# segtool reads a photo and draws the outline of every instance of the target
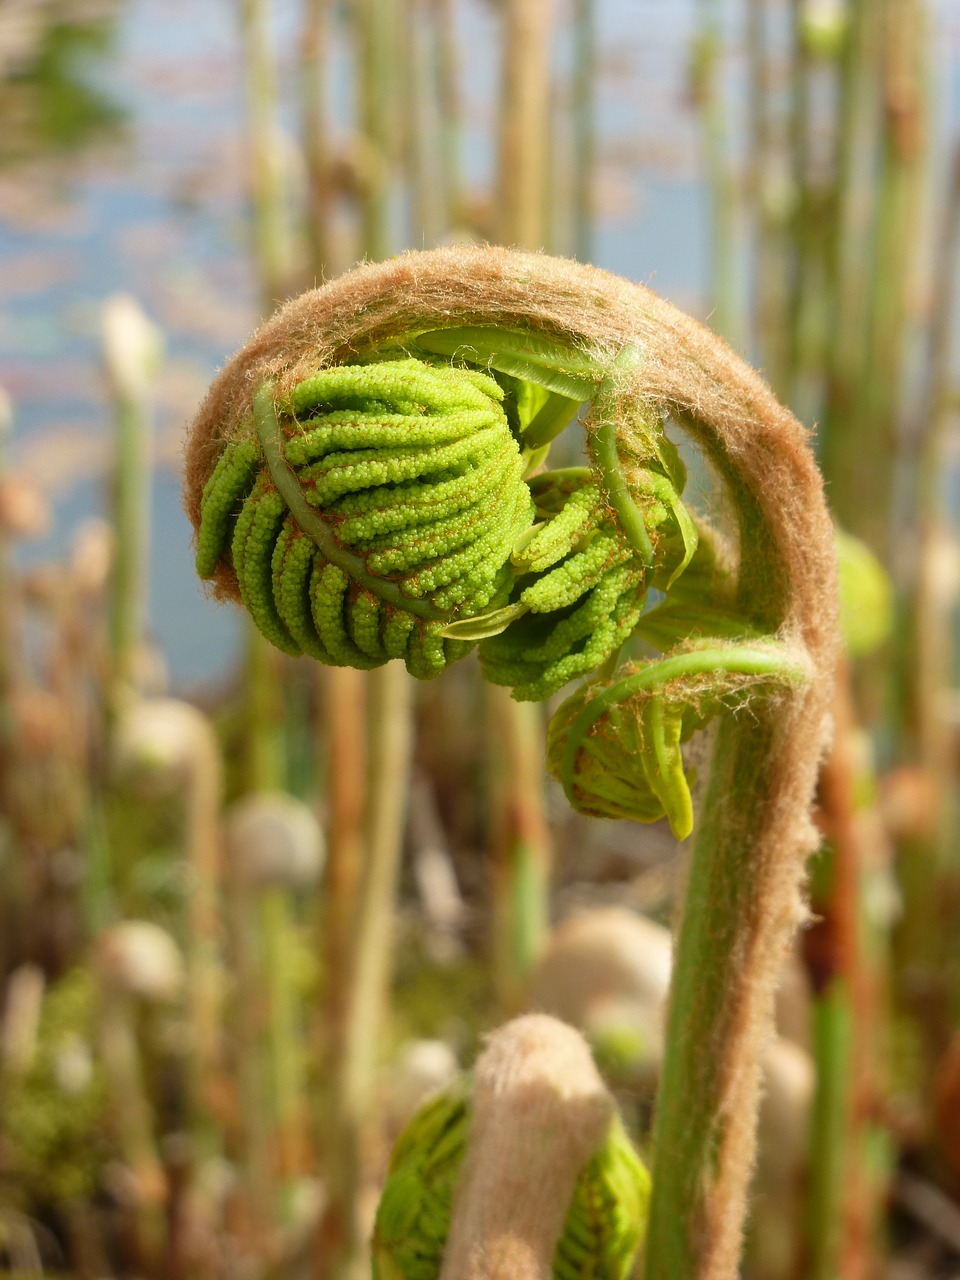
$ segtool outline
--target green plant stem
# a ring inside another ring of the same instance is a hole
[[[331,1064],[335,1064],[345,1042],[344,1030],[350,1002],[348,962],[360,871],[364,860],[363,818],[367,771],[366,715],[367,681],[365,673],[348,668],[328,668],[324,670],[323,710],[328,747],[324,781],[328,808],[328,847],[322,945],[325,969],[324,1035]],[[342,1074],[334,1068],[332,1075]]]
[[[774,788],[779,759],[777,715],[760,703],[748,721],[725,718],[719,730],[711,768],[710,782],[690,867],[671,989],[664,1064],[656,1103],[651,1211],[644,1280],[684,1280],[716,1274],[701,1256],[698,1237],[703,1228],[702,1181],[719,1155],[723,1124],[735,1124],[736,1114],[718,1115],[725,1066],[733,1054],[737,1028],[727,1022],[730,982],[745,981],[744,974],[731,972],[731,962],[743,941],[742,921],[755,902],[751,878],[756,875],[748,832],[761,830],[769,819],[764,812],[768,792]],[[731,807],[735,808],[736,822],[730,821]],[[736,970],[746,959],[739,956]]]
[[[872,287],[868,312],[866,360],[858,400],[863,427],[861,454],[853,482],[861,485],[860,527],[848,526],[883,556],[889,545],[894,472],[899,453],[897,439],[903,389],[909,297],[921,233],[919,217],[925,171],[925,123],[920,61],[923,15],[921,0],[886,0],[884,25],[883,132],[882,168],[873,251]]]
[[[280,675],[279,654],[259,632],[248,618],[245,628],[246,653],[244,660],[244,735],[241,749],[243,760],[242,790],[247,791],[271,790],[281,786],[285,770],[285,755],[283,725],[283,690]]]
[[[435,41],[433,63],[437,101],[440,117],[440,163],[444,193],[446,198],[446,226],[448,230],[458,230],[463,219],[460,167],[461,127],[461,114],[453,7],[451,0],[428,0],[432,11],[431,24]]]
[[[196,1129],[206,1136],[204,1145],[209,1145],[209,1115],[217,1113],[220,1092],[224,1085],[221,1033],[223,978],[221,963],[220,817],[223,783],[219,745],[212,727],[196,712],[198,729],[186,787],[186,818],[185,847],[190,876],[190,891],[187,902],[188,954],[188,1002],[192,1041],[192,1102]]]
[[[276,77],[270,21],[270,0],[237,0],[239,16],[247,116],[253,247],[265,309],[269,310],[286,295],[291,274],[292,250],[286,214],[282,152],[278,142]]]
[[[285,181],[278,141],[276,76],[271,28],[271,0],[237,0],[245,90],[252,225],[251,244],[263,310],[269,312],[286,294],[291,278],[293,253],[285,206]],[[243,688],[244,704],[244,788],[251,791],[280,787],[284,772],[283,745],[283,695],[277,653],[245,617],[246,645]]]
[[[811,1137],[811,1179],[808,1193],[805,1272],[813,1280],[835,1280],[839,1274],[838,1261],[841,1245],[842,1212],[849,1166],[847,1138],[850,1107],[851,1003],[845,980],[835,976],[816,997],[813,1005],[811,1036],[813,1053],[818,1072],[812,1114]]]
[[[527,977],[545,939],[552,853],[542,797],[544,772],[541,713],[537,707],[512,701],[506,689],[486,688],[491,767],[491,803],[493,846],[492,917],[491,927],[496,987],[505,1009],[515,1012]],[[548,162],[550,83],[550,57],[554,19],[554,0],[508,0],[503,13],[501,36],[501,109],[498,166],[497,234],[501,242],[535,249],[543,246]]]
[[[315,1036],[326,1078],[336,1082],[324,1093],[319,1118],[321,1133],[338,1135],[340,1092],[336,1083],[345,1079],[346,1030],[351,1002],[350,946],[357,909],[358,880],[365,856],[363,822],[367,769],[366,714],[367,674],[347,667],[318,667],[316,682],[325,746],[319,782],[327,804],[327,857],[318,941],[324,976],[319,1022]],[[314,280],[336,272],[330,222],[332,207],[328,169],[327,120],[325,93],[330,16],[330,0],[306,0],[301,48],[303,129],[311,201],[309,234],[310,268]],[[354,1212],[350,1176],[337,1178],[342,1188],[321,1220],[317,1243],[320,1276],[331,1276],[343,1262]],[[347,1169],[359,1161],[346,1135],[322,1146],[328,1171],[343,1159]]]
[[[869,211],[877,146],[877,95],[880,53],[880,25],[877,21],[877,6],[870,0],[852,0],[849,11],[849,28],[842,62],[834,180],[827,244],[827,265],[831,331],[836,338],[829,349],[827,393],[820,433],[822,466],[829,473],[833,452],[839,453],[849,437],[844,419],[852,411],[863,347],[863,316],[866,304],[868,271],[864,208]],[[853,529],[842,510],[836,512],[843,527]],[[848,504],[853,500],[845,494],[840,500]]]
[[[908,296],[919,238],[918,215],[922,187],[925,140],[919,54],[923,17],[919,0],[888,0],[881,6],[860,0],[851,9],[851,31],[844,66],[837,186],[829,259],[833,305],[828,392],[821,432],[823,470],[830,484],[835,512],[842,526],[861,537],[885,559],[889,545],[889,516],[901,399]],[[864,206],[872,212],[872,227],[865,231]]]
[[[342,1099],[350,1071],[348,1029],[354,992],[353,957],[354,923],[358,917],[359,880],[366,858],[364,811],[367,788],[367,703],[369,680],[367,673],[347,668],[326,668],[322,701],[327,744],[325,778],[328,813],[328,849],[321,946],[325,975],[321,1038],[324,1049],[325,1074],[331,1082],[321,1114],[321,1130],[330,1137],[324,1145],[325,1163],[332,1194],[318,1233],[319,1275],[327,1277],[340,1275],[356,1245],[350,1233],[355,1229],[355,1199],[361,1157],[359,1128],[343,1124]]]
[[[264,1047],[266,1037],[268,1012],[264,999],[256,900],[237,869],[231,878],[232,956],[238,991],[235,1020],[236,1053],[236,1088],[240,1108],[239,1127],[242,1144],[240,1162],[247,1235],[255,1251],[261,1251],[273,1225],[277,1193],[271,1126],[270,1075]]]
[[[300,1030],[301,1026],[297,974],[297,924],[288,889],[272,886],[263,892],[260,904],[260,929],[263,942],[263,968],[267,985],[269,1012],[267,1034],[270,1056],[273,1105],[276,1127],[276,1160],[281,1182],[290,1182],[306,1173],[309,1144],[305,1127],[308,1117]]]
[[[548,896],[551,865],[549,836],[541,798],[543,786],[543,716],[537,704],[513,702],[507,689],[488,689],[490,740],[500,748],[491,752],[492,792],[498,802],[493,811],[493,963],[495,985],[501,1009],[513,1014],[522,1007],[526,982],[541,953],[548,927]]]
[[[236,941],[255,1007],[242,1013],[245,1047],[240,1073],[248,1140],[247,1190],[254,1228],[263,1233],[274,1225],[279,1185],[300,1173],[299,1127],[307,1120],[298,1046],[298,999],[291,952],[296,930],[284,889],[266,889],[257,903],[248,902],[249,888],[237,886],[239,925]],[[293,273],[294,246],[286,205],[286,180],[279,141],[277,85],[269,0],[239,0],[246,91],[254,256],[264,310],[272,308],[288,291]],[[248,622],[248,647],[245,668],[245,788],[253,793],[280,789],[285,782],[284,695],[277,652]],[[308,240],[314,265],[329,243],[323,61],[328,14],[323,0],[310,0],[303,18],[300,55],[300,86],[308,184]],[[271,398],[268,424],[272,429],[271,446],[277,450],[277,424]],[[263,416],[257,400],[258,425]]]
[[[573,92],[574,166],[573,199],[573,253],[581,261],[590,261],[592,254],[593,232],[593,193],[595,178],[595,156],[596,148],[595,125],[596,39],[596,18],[594,0],[575,0],[573,19],[574,40]]]
[[[949,513],[944,510],[943,476],[945,472],[951,379],[951,356],[955,329],[954,300],[960,268],[960,146],[955,153],[932,275],[934,291],[929,337],[927,392],[921,407],[921,426],[914,431],[916,482],[916,504],[920,514],[917,586],[914,603],[910,652],[904,657],[903,668],[909,675],[906,716],[907,738],[921,766],[937,776],[941,787],[949,781],[943,774],[949,771],[949,731],[942,709],[943,690],[950,684],[951,639],[948,611],[937,578],[937,556],[950,527]]]
[[[547,183],[547,140],[550,136],[550,53],[554,16],[554,0],[508,0],[504,8],[502,36],[501,107],[497,199],[497,237],[501,243],[533,249],[542,247]]]
[[[300,100],[304,158],[307,175],[307,241],[309,256],[308,273],[314,284],[320,281],[332,262],[333,252],[331,233],[332,198],[328,141],[330,129],[327,106],[327,70],[330,30],[330,0],[304,0],[300,41]]]
[[[839,663],[835,704],[835,740],[820,776],[821,819],[828,842],[815,861],[811,879],[811,904],[816,920],[803,939],[813,993],[813,1046],[816,1074],[810,1153],[810,1189],[806,1227],[806,1260],[814,1280],[859,1280],[872,1273],[871,1258],[874,1220],[877,1212],[866,1171],[870,1119],[880,1071],[880,1046],[876,1042],[863,897],[867,855],[863,845],[862,796],[871,790],[858,770],[854,749],[855,721],[848,665]]]
[[[366,1153],[370,1142],[371,1108],[389,989],[392,951],[392,920],[410,770],[411,745],[410,680],[400,663],[389,663],[368,675],[371,726],[366,857],[361,874],[348,963],[350,990],[344,1020],[344,1041],[335,1084],[336,1106],[328,1172],[333,1213],[338,1229],[333,1233],[338,1256],[332,1275],[358,1280],[367,1271],[359,1199]]]
[[[395,145],[396,68],[394,58],[396,46],[398,15],[394,0],[353,0],[352,9],[355,43],[358,57],[359,117],[364,146],[362,158],[361,239],[363,250],[370,258],[377,260],[387,257],[393,248],[390,221],[390,177]]]
[[[113,484],[113,516],[116,538],[110,613],[110,636],[113,665],[111,703],[114,710],[131,691],[136,681],[135,663],[142,642],[147,593],[147,561],[150,515],[151,464],[150,459],[150,421],[146,403],[119,394],[115,400],[115,468]]]
[[[960,148],[956,149],[931,276],[934,290],[930,327],[926,388],[912,436],[917,480],[909,495],[920,514],[915,583],[908,606],[909,629],[897,665],[904,674],[903,753],[930,787],[933,812],[918,814],[915,830],[897,843],[897,877],[904,909],[894,932],[898,1004],[919,1026],[926,1070],[932,1074],[960,1017],[960,949],[952,916],[943,906],[951,900],[960,871],[957,815],[960,804],[951,754],[952,729],[943,707],[953,680],[956,646],[953,627],[954,601],[951,583],[944,583],[943,558],[955,535],[944,482],[950,473],[948,460],[951,405],[951,359],[956,330],[954,298],[960,269]],[[901,519],[912,514],[904,504]]]
[[[419,246],[432,247],[440,242],[446,229],[448,207],[442,169],[442,147],[435,94],[436,80],[433,71],[432,33],[428,28],[422,4],[408,2],[403,11],[403,32],[405,39],[406,56],[403,60],[406,129],[405,148],[410,178],[412,225],[411,241]]]
[[[731,161],[726,110],[722,83],[718,73],[721,41],[720,23],[716,0],[700,0],[700,28],[698,33],[693,74],[693,95],[699,109],[705,177],[710,201],[712,238],[710,262],[711,266],[710,319],[713,328],[737,348],[742,347],[742,322],[739,302],[740,282],[739,278],[738,197],[736,177]]]

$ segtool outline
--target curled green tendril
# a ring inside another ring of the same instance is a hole
[[[677,839],[688,837],[693,827],[693,807],[680,746],[724,706],[731,707],[748,700],[751,687],[796,684],[807,677],[807,669],[789,648],[779,644],[722,644],[709,640],[700,647],[632,667],[616,683],[585,685],[562,704],[550,722],[548,733],[548,765],[574,807],[587,815],[652,822],[666,816]]]
[[[373,1241],[373,1280],[438,1280],[449,1230],[453,1199],[467,1144],[471,1107],[464,1093],[453,1091],[428,1102],[414,1116],[397,1140],[377,1213]],[[580,1172],[553,1260],[552,1280],[626,1280],[645,1231],[650,1183],[648,1174],[617,1119],[613,1120],[605,1141]]]
[[[443,634],[444,624],[505,604],[513,581],[507,562],[517,537],[533,520],[533,503],[523,479],[523,459],[502,407],[504,389],[481,371],[399,360],[324,369],[298,384],[280,404],[269,381],[258,386],[253,403],[254,438],[228,443],[203,492],[197,556],[198,573],[209,578],[226,555],[232,560],[242,600],[262,633],[285,653],[305,653],[329,664],[370,668],[401,657],[413,675],[429,679],[470,649],[470,642]]]

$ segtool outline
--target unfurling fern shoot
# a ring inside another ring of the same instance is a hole
[[[655,1130],[646,1280],[732,1280],[736,1270],[753,1147],[759,1060],[781,949],[800,917],[803,862],[816,841],[807,815],[827,724],[837,630],[832,530],[804,430],[721,341],[647,290],[578,263],[499,249],[445,249],[364,267],[290,303],[259,331],[216,380],[195,424],[188,454],[186,504],[198,532],[198,568],[219,594],[241,599],[265,634],[284,651],[366,668],[400,657],[414,675],[430,678],[477,644],[484,676],[524,699],[544,699],[581,680],[552,718],[550,764],[573,804],[587,813],[652,821],[665,815],[681,839],[696,825],[681,744],[711,719],[718,722],[680,932]],[[703,449],[735,517],[732,537],[721,538],[683,503],[684,465],[663,427],[668,417]],[[549,442],[580,413],[591,466],[549,470]],[[637,636],[659,657],[620,653]]]

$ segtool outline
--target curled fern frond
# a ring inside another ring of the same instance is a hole
[[[373,1236],[373,1280],[438,1280],[449,1231],[453,1199],[468,1142],[472,1109],[470,1098],[463,1090],[454,1090],[429,1101],[415,1114],[397,1141],[379,1204]],[[552,1280],[626,1280],[643,1237],[650,1183],[648,1174],[617,1117],[613,1118],[605,1140],[580,1172],[553,1259]]]
[[[689,836],[694,821],[689,783],[679,747],[705,722],[706,714],[689,705],[670,703],[656,693],[643,693],[608,706],[587,726],[581,718],[597,691],[587,686],[565,701],[551,719],[548,732],[548,769],[562,783],[574,808],[589,816],[625,819],[650,823],[667,816],[677,839]]]
[[[401,657],[413,675],[429,679],[469,649],[469,643],[442,635],[444,624],[505,603],[513,580],[508,564],[513,544],[533,519],[533,503],[523,479],[521,454],[502,407],[503,389],[483,372],[403,360],[326,368],[299,383],[277,404],[267,383],[253,402],[256,435],[227,444],[202,493],[196,567],[203,578],[213,576],[224,557],[232,562],[243,602],[266,639],[288,654],[306,653],[327,664],[371,668]]]

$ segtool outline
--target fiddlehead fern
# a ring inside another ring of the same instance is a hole
[[[432,1099],[414,1115],[396,1143],[379,1205],[373,1239],[374,1280],[436,1280],[440,1274],[456,1186],[467,1147],[472,1107],[465,1093],[453,1091]],[[614,1118],[602,1143],[580,1170],[553,1259],[552,1280],[581,1280],[586,1274],[597,1280],[626,1280],[642,1240],[649,1194],[649,1176],[618,1120]]]
[[[714,336],[646,290],[579,264],[496,249],[446,249],[361,268],[280,311],[219,376],[197,420],[188,454],[187,507],[199,527],[204,486],[230,442],[258,441],[265,457],[272,413],[291,425],[290,397],[301,384],[340,366],[443,360],[496,380],[518,458],[530,473],[525,514],[498,546],[502,560],[480,590],[457,601],[442,582],[408,594],[404,567],[375,573],[368,545],[347,546],[324,517],[309,537],[350,582],[328,592],[334,653],[316,627],[327,661],[362,655],[363,665],[390,657],[384,631],[396,608],[414,613],[405,659],[428,674],[478,640],[485,672],[523,697],[543,697],[576,675],[597,678],[561,713],[553,731],[555,765],[575,801],[599,812],[610,802],[638,818],[667,813],[679,835],[692,821],[678,746],[694,722],[721,713],[678,943],[663,1075],[657,1106],[647,1280],[729,1280],[736,1272],[757,1098],[757,1054],[782,945],[801,915],[799,892],[805,856],[817,841],[807,815],[828,719],[836,637],[835,567],[831,526],[804,431],[755,376]],[[726,561],[699,532],[682,500],[683,470],[661,427],[666,414],[702,447],[733,512],[734,554]],[[589,474],[535,476],[544,448],[585,401]],[[596,778],[613,733],[625,738],[602,769],[619,770],[629,743],[637,752],[612,801]],[[664,656],[615,672],[619,645],[635,633]],[[273,625],[263,552],[252,546],[253,600]],[[211,573],[220,594],[241,596],[236,563],[221,552]],[[652,586],[667,598],[649,610],[643,595]],[[379,586],[342,565],[346,555]],[[332,500],[334,526],[347,493]],[[277,490],[289,469],[270,471]],[[228,522],[237,513],[224,489]],[[383,477],[374,488],[407,483]]]
[[[373,1280],[439,1280],[454,1204],[468,1151],[473,1159],[472,1179],[478,1179],[478,1167],[494,1153],[494,1162],[479,1173],[479,1180],[496,1183],[486,1225],[491,1236],[477,1246],[495,1249],[500,1229],[524,1237],[519,1220],[512,1220],[510,1199],[517,1200],[531,1175],[518,1164],[525,1156],[534,1168],[545,1155],[569,1200],[556,1215],[554,1239],[526,1241],[544,1250],[553,1280],[626,1280],[643,1239],[650,1188],[649,1174],[630,1142],[579,1033],[546,1015],[527,1015],[494,1032],[477,1063],[476,1081],[462,1082],[424,1104],[405,1127],[395,1145],[377,1214],[373,1239]],[[572,1117],[571,1130],[584,1129],[568,1146],[553,1132],[564,1105],[557,1091],[564,1083],[584,1110],[584,1118]],[[465,1191],[457,1204],[461,1216],[469,1210]],[[508,1130],[520,1148],[512,1147]]]

